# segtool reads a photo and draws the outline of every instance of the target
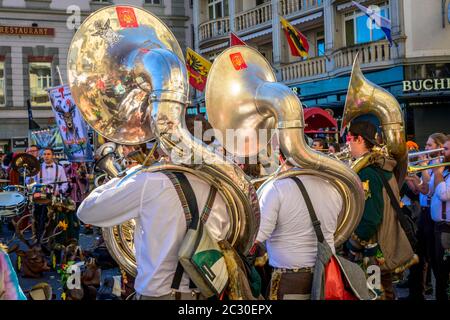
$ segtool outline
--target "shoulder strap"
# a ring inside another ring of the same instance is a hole
[[[196,198],[191,186],[189,182],[186,177],[182,173],[176,172],[160,171],[164,174],[170,179],[176,191],[182,205],[183,211],[185,215],[187,229],[197,229],[198,221],[198,207]]]
[[[397,218],[400,219],[400,217],[403,213],[400,206],[398,198],[395,196],[393,191],[387,179],[386,178],[382,169],[377,167],[372,167],[378,174],[380,177],[387,192],[390,199],[390,201],[397,214]]]
[[[295,177],[291,177],[292,180],[296,183],[302,194],[305,202],[307,206],[308,210],[317,238],[320,243],[324,242],[324,236],[320,226],[321,224],[317,217],[309,196],[303,183],[299,178]]]
[[[197,200],[193,189],[185,175],[179,172],[174,172],[162,171],[171,181],[175,188],[181,202],[185,216],[188,229],[196,230],[199,226],[199,214]],[[217,193],[217,189],[211,186],[205,206],[202,212],[202,223],[206,223]],[[171,289],[178,290],[183,276],[184,270],[180,262],[179,261],[172,282]],[[189,288],[196,288],[191,279]]]
[[[57,189],[59,190],[59,185],[57,184],[56,183],[59,182],[59,176],[58,178],[59,170],[59,166],[56,162],[55,164],[56,168],[55,167],[55,184],[53,189],[53,193],[55,194]]]
[[[447,201],[443,201],[442,200],[441,211],[442,220],[445,221],[447,220],[447,212],[446,214],[447,208]],[[447,172],[443,177],[444,182],[445,182],[450,173],[450,170],[447,170]]]

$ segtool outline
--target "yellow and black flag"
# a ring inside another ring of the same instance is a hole
[[[291,53],[294,56],[308,57],[309,45],[307,38],[300,32],[296,29],[286,20],[280,16],[280,19],[282,26],[290,47]]]
[[[189,82],[191,86],[200,91],[204,90],[206,83],[207,76],[210,68],[212,64],[207,60],[193,50],[187,47],[186,58],[186,65],[189,77]]]

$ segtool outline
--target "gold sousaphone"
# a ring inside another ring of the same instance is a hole
[[[396,178],[399,186],[402,185],[407,171],[408,161],[408,157],[405,137],[404,122],[400,105],[393,95],[381,87],[372,83],[365,78],[360,67],[359,55],[357,55],[354,61],[342,119],[341,136],[352,120],[359,116],[367,114],[373,114],[378,118],[383,132],[384,144],[387,151],[397,162],[394,172]],[[353,164],[353,168],[357,171],[364,167],[369,159],[363,159]]]

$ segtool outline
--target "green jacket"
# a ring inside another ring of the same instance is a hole
[[[366,196],[365,206],[363,216],[360,223],[356,229],[355,232],[359,239],[367,241],[374,237],[383,220],[384,205],[383,192],[383,183],[381,178],[374,168],[371,165],[362,169],[358,174],[363,184]],[[387,180],[390,180],[392,176],[392,172],[390,172],[383,170],[385,176]]]

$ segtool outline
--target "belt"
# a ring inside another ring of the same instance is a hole
[[[277,268],[273,267],[273,271],[279,272],[282,273],[313,273],[314,269],[313,267],[294,268],[293,269],[281,268]]]
[[[200,292],[192,291],[188,293],[175,291],[175,292],[158,297],[148,296],[137,294],[136,293],[135,300],[202,300],[204,299]]]

